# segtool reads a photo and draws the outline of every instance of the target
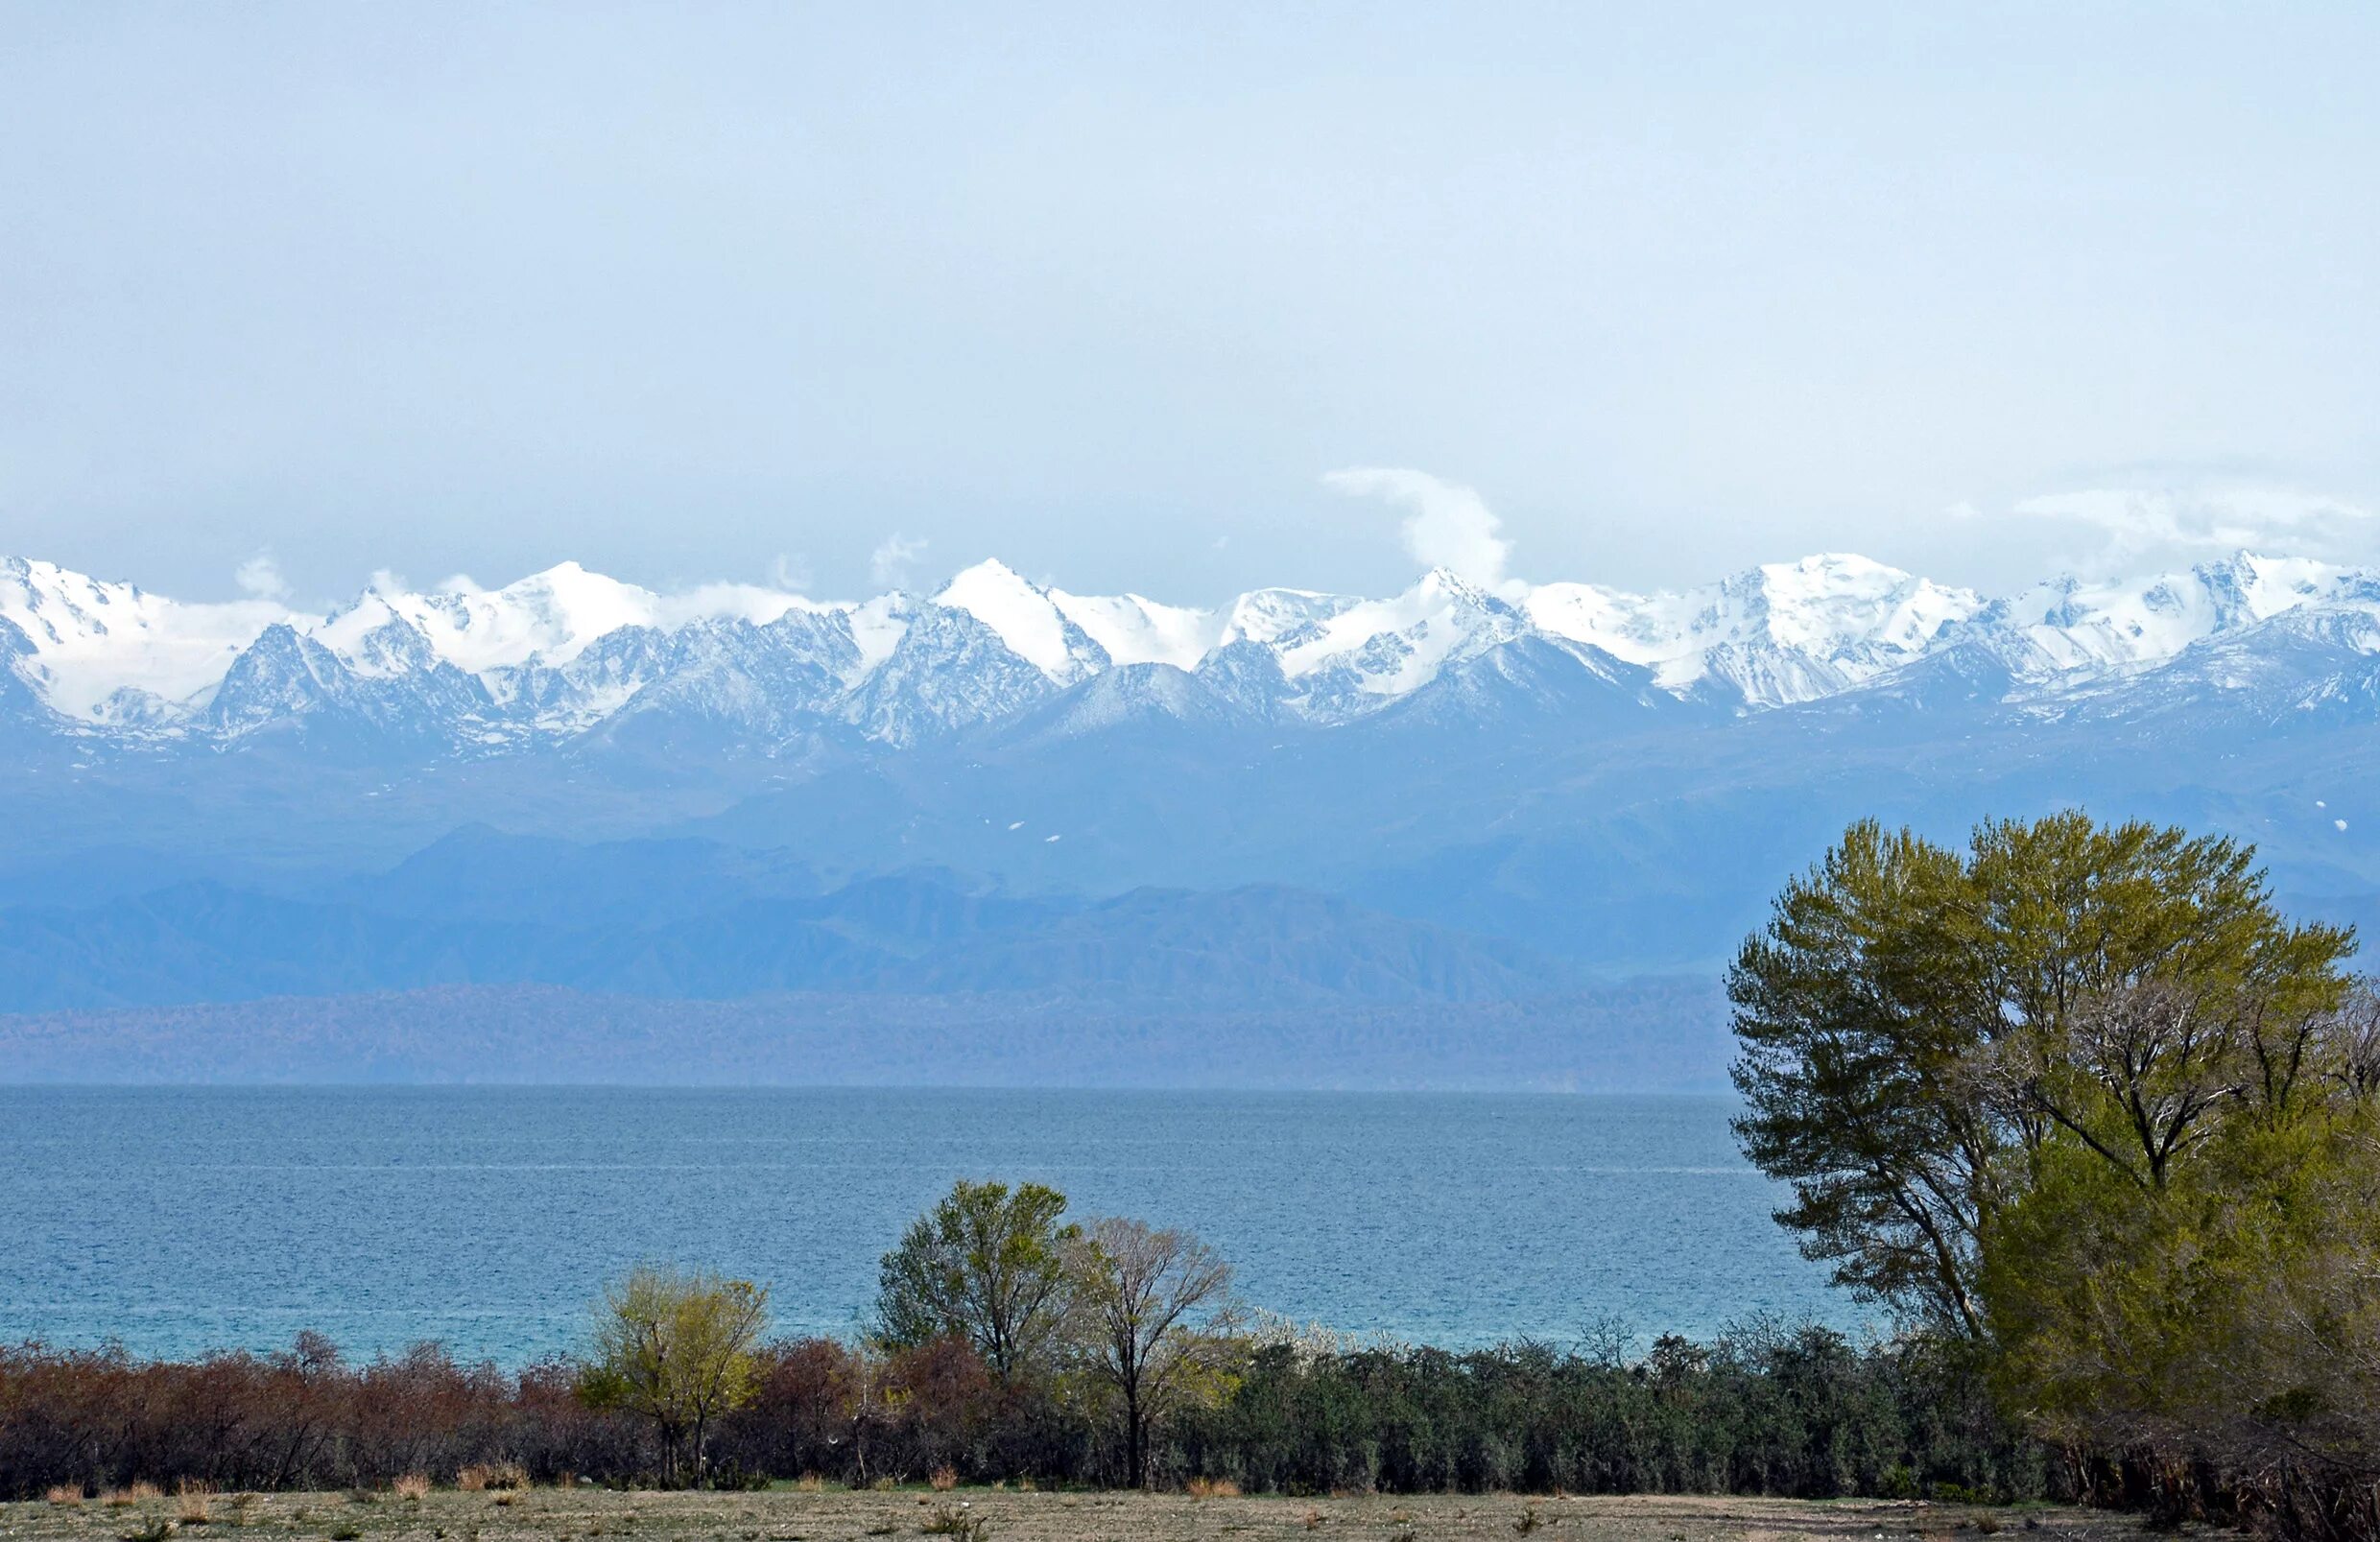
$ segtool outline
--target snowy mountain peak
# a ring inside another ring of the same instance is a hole
[[[832,605],[767,587],[727,583],[662,594],[564,561],[493,590],[459,577],[424,593],[383,580],[325,615],[260,600],[192,605],[27,558],[0,558],[0,702],[146,745],[179,735],[244,734],[274,721],[328,714],[377,732],[445,733],[471,747],[512,746],[590,731],[610,721],[694,720],[776,747],[826,730],[901,744],[1001,721],[1114,670],[1152,670],[1073,701],[1064,719],[1226,700],[1235,721],[1339,723],[1371,714],[1443,678],[1550,702],[1568,699],[1570,671],[1597,677],[1596,701],[1624,676],[1665,694],[1748,713],[1822,700],[1939,662],[1958,690],[2065,703],[2188,659],[2196,679],[2243,682],[2271,676],[2242,660],[2263,649],[2304,659],[2364,658],[2380,618],[2380,574],[2244,552],[2176,572],[2125,581],[2050,580],[1994,601],[1846,552],[1753,566],[1697,588],[1639,593],[1583,582],[1486,587],[1443,567],[1381,599],[1282,588],[1252,590],[1214,609],[1167,605],[1137,594],[1082,595],[1034,581],[996,558],[959,571],[927,601],[900,592]],[[2324,699],[2361,700],[2351,681]]]
[[[1451,602],[1483,608],[1501,605],[1505,603],[1495,598],[1487,588],[1452,569],[1438,565],[1426,571],[1415,586],[1417,590],[1436,596],[1440,596]]]
[[[1547,584],[1532,590],[1526,605],[1537,628],[1652,669],[1663,687],[1683,692],[1714,678],[1755,707],[1773,707],[1826,696],[1921,655],[1980,607],[1980,598],[1853,554],[1821,554],[1791,562],[1759,565],[1698,589],[1639,595],[1584,584]]]
[[[109,701],[127,688],[171,701],[183,700],[219,681],[240,652],[284,611],[269,601],[192,605],[146,592],[134,584],[101,581],[49,562],[11,557],[0,560],[0,617],[13,625],[35,650],[27,668],[33,683],[53,710],[85,723],[107,721]]]
[[[433,594],[394,596],[390,603],[424,632],[442,658],[471,672],[527,663],[534,658],[551,665],[565,664],[595,640],[623,628],[654,626],[660,602],[654,592],[589,571],[574,560],[561,562],[496,590],[482,589],[465,578],[453,580]]]
[[[1972,616],[1983,603],[1971,590],[1940,586],[1904,571],[1850,554],[1830,554],[1789,564],[1767,564],[1757,569],[1755,617],[1768,641],[1783,647],[1834,655],[1872,646],[1908,654],[1923,651],[1946,629]]]
[[[1520,636],[1529,627],[1520,610],[1443,568],[1431,570],[1403,593],[1386,600],[1352,602],[1278,639],[1275,645],[1285,676],[1307,683],[1307,700],[1318,716],[1335,718],[1360,711],[1379,699],[1403,695],[1429,682],[1446,664]]]
[[[933,598],[936,605],[966,611],[997,634],[1010,649],[1060,685],[1072,682],[1107,666],[1110,657],[1061,609],[1052,592],[1027,580],[997,559],[987,559],[960,572]]]
[[[993,629],[1012,651],[1062,684],[1111,666],[1160,662],[1190,671],[1220,641],[1222,625],[1211,611],[1162,604],[1136,594],[1090,596],[1035,583],[997,559],[987,559],[958,573],[933,598],[936,605],[964,610]]]
[[[1244,640],[1267,646],[1280,643],[1320,625],[1362,602],[1356,598],[1291,588],[1268,588],[1244,593],[1227,609],[1218,646],[1227,646]]]
[[[2124,580],[2052,579],[1981,607],[1967,632],[2007,658],[2023,678],[2043,679],[2157,665],[2210,638],[2255,626],[2301,606],[2327,606],[2380,614],[2380,581],[2369,572],[2305,559],[2268,557],[2243,552],[2182,571]]]

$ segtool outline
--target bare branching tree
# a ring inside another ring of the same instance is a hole
[[[1138,1488],[1147,1483],[1150,1433],[1178,1407],[1219,1395],[1239,1351],[1231,1334],[1239,1315],[1228,1295],[1231,1269],[1219,1254],[1187,1230],[1158,1229],[1130,1219],[1107,1218],[1094,1222],[1070,1250],[1077,1323],[1088,1367],[1115,1392],[1121,1411],[1129,1484]]]

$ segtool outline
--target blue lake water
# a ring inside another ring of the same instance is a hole
[[[1567,1343],[1600,1321],[1703,1336],[1760,1312],[1814,1317],[1852,1329],[1863,1317],[1769,1220],[1780,1191],[1745,1163],[1728,1134],[1726,1099],[1550,1096],[631,1089],[0,1089],[0,1337],[85,1345],[115,1339],[140,1354],[277,1346],[310,1327],[362,1355],[436,1338],[462,1355],[513,1364],[576,1345],[604,1278],[639,1259],[701,1263],[772,1284],[774,1322],[784,1331],[848,1332],[871,1299],[877,1261],[910,1220],[962,1175],[1041,1179],[1069,1194],[1075,1216],[1118,1212],[1194,1228],[1233,1261],[1247,1300],[1299,1320],[1461,1347],[1526,1335]]]

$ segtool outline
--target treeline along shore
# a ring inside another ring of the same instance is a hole
[[[1992,1502],[2072,1491],[2045,1448],[2000,1416],[1983,1390],[1925,1337],[1859,1345],[1823,1327],[1758,1321],[1705,1344],[1664,1337],[1637,1355],[1617,1331],[1569,1350],[1526,1342],[1466,1354],[1353,1338],[1250,1313],[1234,1293],[1229,1264],[1192,1233],[1116,1217],[1071,1221],[1064,1196],[1041,1184],[960,1181],[884,1255],[872,1321],[852,1338],[771,1338],[766,1286],[699,1270],[642,1265],[614,1281],[592,1306],[583,1350],[514,1370],[457,1363],[436,1343],[357,1364],[313,1334],[281,1352],[147,1362],[115,1350],[0,1349],[0,1496],[74,1502],[148,1484],[223,1491],[577,1482],[739,1488],[776,1481],[1162,1486],[1309,1494],[1353,1491],[1725,1492],[1808,1498],[1871,1494]]]
[[[2075,1492],[2051,1450],[2024,1437],[1922,1346],[1856,1347],[1823,1329],[1760,1325],[1705,1345],[1668,1340],[1639,1363],[1529,1344],[1461,1354],[1422,1348],[1330,1348],[1312,1340],[1253,1343],[1230,1386],[1160,1420],[1147,1449],[1147,1481],[1161,1486],[1311,1495],[1339,1492],[1737,1493],[1813,1498],[1870,1494],[1991,1503]],[[651,1485],[661,1482],[653,1422],[624,1407],[594,1407],[584,1395],[585,1364],[555,1360],[515,1372],[455,1363],[433,1346],[367,1364],[343,1364],[326,1344],[309,1338],[284,1353],[151,1363],[104,1352],[0,1351],[0,1498],[99,1498],[135,1485],[246,1490],[572,1483]],[[706,1434],[703,1484],[732,1488],[803,1478],[856,1486],[916,1483],[1107,1486],[1126,1483],[1129,1461],[1113,1409],[1080,1386],[1000,1379],[969,1346],[954,1340],[886,1354],[868,1344],[816,1339],[765,1342],[751,1353],[750,1394],[720,1413]]]
[[[436,1346],[355,1365],[311,1336],[283,1352],[167,1363],[31,1345],[0,1351],[0,1494],[67,1503],[138,1483],[261,1488],[572,1481],[734,1487],[778,1481],[1226,1487],[1282,1492],[1500,1490],[2082,1500],[2323,1541],[2380,1536],[2380,990],[2350,972],[2351,934],[2281,916],[2248,846],[2141,824],[2103,826],[2074,813],[1980,827],[1964,850],[1863,823],[1784,891],[1729,973],[1744,1151],[1793,1195],[1775,1219],[1892,1328],[1862,1344],[1817,1326],[1752,1322],[1706,1342],[1516,1344],[1468,1353],[1348,1340],[1255,1317],[1235,1296],[1228,1262],[1190,1233],[1125,1218],[1071,1219],[1064,1196],[1036,1184],[961,1181],[884,1255],[873,1320],[848,1340],[771,1338],[766,1286],[662,1265],[631,1269],[592,1305],[583,1351],[515,1372],[455,1364]]]

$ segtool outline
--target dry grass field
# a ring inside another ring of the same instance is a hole
[[[1976,1506],[1864,1501],[1820,1503],[1719,1497],[1348,1496],[1317,1499],[964,1489],[948,1493],[781,1488],[758,1493],[623,1492],[581,1487],[479,1492],[278,1494],[263,1496],[118,1494],[107,1500],[0,1505],[0,1538],[10,1542],[150,1542],[298,1537],[335,1542],[857,1542],[940,1537],[959,1542],[1424,1542],[1430,1539],[1559,1542],[1784,1542],[1797,1537],[1856,1542],[1976,1539],[2001,1531],[2041,1542],[2136,1536],[2141,1528],[2127,1516],[2057,1508],[1989,1509]]]

